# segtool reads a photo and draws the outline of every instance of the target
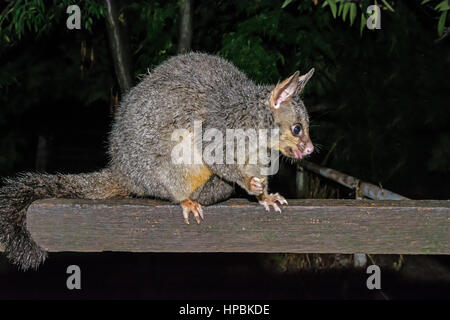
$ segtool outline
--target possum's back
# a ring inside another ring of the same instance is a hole
[[[188,53],[173,57],[158,66],[142,79],[140,83],[129,92],[119,108],[119,115],[115,117],[117,121],[132,120],[138,123],[145,117],[145,122],[140,126],[149,125],[164,131],[174,126],[186,126],[194,119],[203,119],[206,114],[217,110],[221,110],[242,101],[242,96],[254,90],[255,84],[248,79],[244,73],[240,71],[231,63],[219,57],[203,53]]]
[[[152,71],[148,80],[154,83],[154,81],[158,82],[162,80],[167,83],[170,82],[177,86],[185,86],[191,88],[196,88],[202,91],[207,89],[224,90],[231,87],[242,86],[243,82],[249,81],[244,73],[240,71],[233,65],[229,62],[217,56],[214,56],[203,53],[190,53],[179,55],[172,58],[163,63]]]

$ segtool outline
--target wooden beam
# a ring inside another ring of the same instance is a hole
[[[34,239],[44,248],[52,252],[67,251],[90,252],[113,251],[142,252],[280,252],[303,253],[356,253],[360,252],[378,254],[450,254],[450,201],[425,200],[421,201],[324,200],[291,200],[282,213],[266,212],[261,205],[242,199],[234,199],[205,208],[205,220],[198,226],[191,217],[191,225],[184,224],[180,207],[163,201],[142,199],[105,200],[98,201],[59,199],[48,199],[34,202],[30,207],[27,216],[27,225]]]

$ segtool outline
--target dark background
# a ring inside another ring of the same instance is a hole
[[[316,73],[306,88],[304,98],[311,115],[311,136],[319,150],[309,160],[342,171],[414,199],[449,199],[450,191],[449,62],[450,54],[448,18],[435,7],[442,1],[377,1],[382,7],[381,29],[370,31],[361,22],[362,14],[371,1],[355,1],[354,16],[349,10],[345,19],[338,0],[334,16],[333,1],[212,1],[194,0],[191,49],[220,55],[234,63],[258,83],[274,83],[298,70],[304,73],[314,66]],[[107,165],[106,140],[120,92],[108,39],[103,1],[39,1],[0,1],[0,176],[9,176],[21,171],[37,170],[51,172],[75,173],[97,170]],[[0,262],[0,298],[30,297],[34,298],[57,297],[209,298],[448,298],[448,257],[406,257],[402,271],[390,271],[385,293],[372,293],[365,289],[366,272],[352,269],[275,271],[280,262],[267,268],[271,255],[247,255],[93,254],[50,254],[49,262],[38,272],[19,273],[2,258]],[[130,72],[135,85],[139,75],[179,52],[180,3],[173,1],[130,1],[120,7],[120,20],[124,23],[131,65]],[[86,273],[86,289],[79,293],[68,293],[65,288],[65,268],[70,264],[82,264]],[[294,165],[285,163],[274,183],[274,187],[289,197],[295,197]],[[82,16],[82,30],[68,30],[66,9],[69,4],[79,4]],[[338,190],[337,185],[321,179],[318,187]],[[353,197],[351,191],[340,188],[339,197]],[[392,257],[386,265],[391,266],[399,257]],[[431,275],[426,279],[420,277],[425,273]]]

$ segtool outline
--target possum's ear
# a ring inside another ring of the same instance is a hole
[[[303,75],[299,77],[298,82],[297,91],[296,93],[298,94],[302,92],[306,84],[307,83],[314,73],[315,69],[313,67],[308,73]]]
[[[296,91],[298,87],[299,79],[299,71],[296,71],[294,74],[277,85],[271,92],[270,96],[269,101],[271,108],[275,109],[279,109],[281,104],[290,100],[292,96]]]

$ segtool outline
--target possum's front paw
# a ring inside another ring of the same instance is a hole
[[[253,177],[250,180],[249,185],[250,185],[249,189],[252,194],[258,196],[262,194],[264,190],[263,181],[264,183],[265,178],[261,178]]]
[[[199,218],[204,219],[203,210],[201,205],[197,202],[187,199],[180,203],[181,206],[183,210],[183,214],[184,220],[186,224],[189,224],[189,216],[190,212],[192,212],[197,223],[198,224],[199,224],[201,220]]]
[[[270,211],[270,207],[269,206],[273,207],[275,211],[280,212],[282,212],[280,208],[277,204],[277,202],[281,205],[285,204],[286,206],[288,203],[285,198],[277,193],[273,194],[263,195],[260,197],[258,197],[259,203],[265,207],[266,211]]]

